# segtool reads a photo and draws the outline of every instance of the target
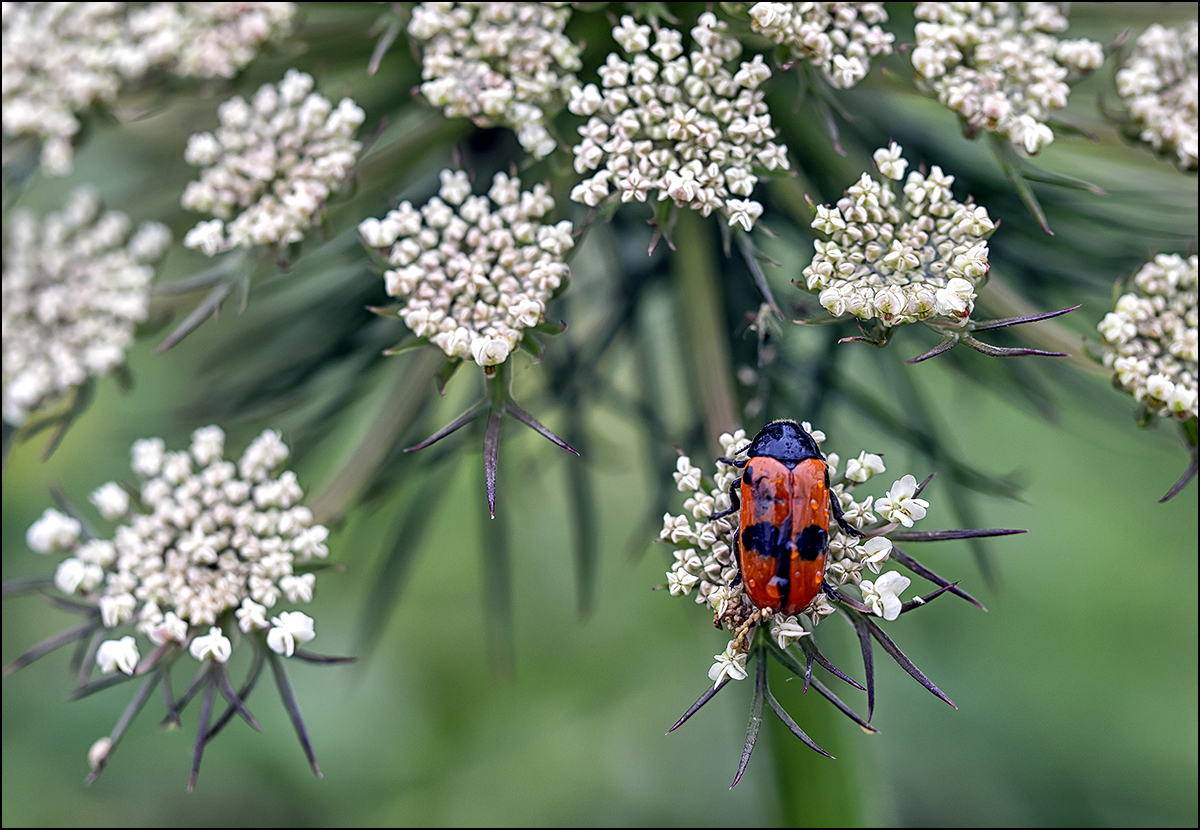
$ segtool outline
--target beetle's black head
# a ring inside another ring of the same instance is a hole
[[[747,449],[749,456],[769,457],[778,460],[791,469],[802,460],[824,458],[812,436],[793,420],[777,420],[765,425],[755,437]]]

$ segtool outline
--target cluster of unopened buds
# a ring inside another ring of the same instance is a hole
[[[812,227],[829,237],[828,241],[816,240],[814,260],[803,271],[805,287],[818,295],[820,303],[833,316],[851,315],[863,320],[878,318],[886,326],[935,319],[944,325],[961,326],[970,318],[976,296],[975,288],[987,278],[989,271],[987,240],[996,229],[985,207],[957,201],[949,188],[955,179],[935,166],[926,174],[915,170],[904,177],[908,162],[901,157],[902,148],[893,141],[888,148],[875,151],[874,159],[880,175],[877,179],[865,173],[834,206],[816,205]],[[898,196],[893,183],[903,180],[902,195]]]
[[[760,55],[730,68],[741,52],[739,41],[724,33],[725,24],[706,11],[691,30],[692,52],[685,52],[682,33],[664,26],[653,31],[626,14],[612,32],[626,57],[612,53],[600,69],[601,87],[591,84],[573,87],[568,107],[572,113],[589,118],[579,129],[581,141],[573,147],[576,173],[596,171],[571,191],[571,200],[595,207],[618,193],[622,202],[670,199],[678,207],[696,210],[706,217],[714,211],[724,214],[729,225],[750,230],[764,208],[750,197],[758,180],[757,170],[788,170],[786,147],[771,140],[776,137],[761,87],[772,73]]]
[[[92,378],[103,375],[124,364],[126,351],[133,343],[135,326],[148,318],[153,264],[164,255],[172,239],[165,224],[146,222],[131,234],[132,222],[124,213],[103,210],[97,191],[83,186],[72,193],[64,209],[38,219],[29,210],[15,210],[3,223],[3,419],[8,425],[21,426],[34,413],[54,406],[63,396]]]
[[[406,200],[382,219],[368,218],[358,226],[363,243],[383,257],[387,293],[404,304],[385,313],[401,318],[412,333],[440,347],[450,360],[472,360],[484,368],[502,364],[522,342],[526,332],[543,324],[547,301],[565,288],[571,273],[563,258],[574,245],[572,222],[564,220],[554,224],[543,221],[554,208],[554,201],[543,183],[523,193],[520,180],[498,172],[486,196],[474,196],[466,172],[442,170],[439,194],[418,210]]]
[[[1107,314],[1098,327],[1102,340],[1104,365],[1114,371],[1113,383],[1131,394],[1150,414],[1168,416],[1183,421],[1197,418],[1197,255],[1160,254],[1137,270],[1132,279],[1132,290],[1119,296],[1113,311]]]
[[[965,3],[922,2],[916,4],[915,44],[911,60],[920,80],[931,89],[942,103],[960,114],[968,131],[985,130],[1006,137],[1011,144],[1032,155],[1050,143],[1055,136],[1046,122],[1054,112],[1066,106],[1072,76],[1090,72],[1104,63],[1102,45],[1086,39],[1060,40],[1055,34],[1068,28],[1066,13],[1055,3],[1015,3],[999,2]]]
[[[321,221],[328,198],[350,178],[361,144],[352,138],[366,115],[350,98],[343,98],[337,107],[314,90],[312,76],[291,68],[279,85],[263,84],[249,103],[238,95],[219,106],[220,129],[191,135],[185,153],[187,163],[204,168],[198,181],[188,183],[181,202],[186,209],[213,214],[216,218],[200,222],[185,236],[184,245],[211,255],[238,247],[283,246],[300,241],[307,230]]]
[[[78,115],[97,105],[113,105],[121,90],[159,69],[184,78],[231,78],[256,55],[264,42],[287,33],[297,4],[285,2],[137,3],[34,2],[3,5],[3,128],[7,136],[32,135],[41,140],[41,169],[52,176],[71,173],[74,152],[72,143],[82,127]]]
[[[1116,75],[1117,90],[1133,121],[1133,131],[1137,138],[1164,154],[1173,154],[1181,169],[1193,170],[1197,169],[1198,99],[1198,23],[1193,20],[1176,29],[1154,24],[1139,36],[1132,52]]]
[[[155,684],[164,682],[174,722],[190,697],[208,686],[198,735],[194,784],[201,749],[228,716],[209,734],[212,699],[218,691],[235,711],[257,728],[243,702],[264,663],[270,659],[283,697],[315,770],[302,720],[276,655],[327,662],[298,648],[315,637],[314,619],[299,610],[278,610],[281,600],[298,605],[312,601],[316,577],[313,568],[327,556],[327,531],[300,502],[303,495],[294,473],[280,469],[290,452],[276,431],[267,430],[254,440],[236,462],[224,459],[224,432],[214,425],[195,430],[188,451],[169,452],[161,438],[138,440],[132,447],[132,468],[141,481],[135,488],[109,482],[92,492],[90,500],[105,520],[118,522],[110,535],[100,536],[67,504],[67,512],[49,508],[27,531],[27,544],[36,553],[67,552],[53,576],[53,585],[72,600],[60,605],[85,617],[84,623],[31,650],[8,668],[19,668],[52,648],[74,641],[94,643],[80,667],[78,696],[109,687],[123,675],[149,678],[130,706],[135,713]],[[167,671],[186,652],[201,664],[200,676],[183,698],[173,699]],[[240,692],[233,690],[226,667],[238,642],[246,643],[255,654],[252,672]],[[115,732],[92,749],[93,775],[98,774],[130,719],[125,717]],[[91,680],[93,667],[111,678]]]
[[[421,95],[431,104],[443,108],[447,117],[469,117],[481,126],[507,126],[515,130],[520,144],[537,159],[547,155],[558,146],[546,126],[549,117],[560,110],[576,80],[572,73],[581,67],[580,48],[562,33],[572,11],[564,3],[497,3],[493,2],[423,3],[415,5],[408,28],[409,36],[423,47]]]
[[[808,62],[817,67],[834,87],[844,89],[855,86],[869,71],[871,58],[891,54],[894,36],[877,25],[888,20],[885,4],[840,2],[826,3],[793,3],[761,2],[753,5],[748,11],[753,30],[786,48],[794,59]]]

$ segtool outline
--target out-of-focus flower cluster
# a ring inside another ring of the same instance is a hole
[[[821,70],[825,77],[833,86],[843,89],[852,87],[864,78],[869,70],[871,57],[891,54],[894,36],[877,25],[888,20],[885,4],[840,2],[824,3],[789,3],[759,2],[749,9],[752,28],[777,44],[785,46],[795,59],[809,62]]]
[[[910,579],[892,570],[873,580],[863,578],[864,569],[878,575],[891,554],[892,544],[883,534],[899,525],[908,528],[927,514],[928,502],[916,497],[917,481],[909,474],[896,481],[885,497],[855,500],[852,494],[857,486],[886,471],[879,455],[863,452],[847,462],[844,475],[836,475],[841,459],[834,453],[827,455],[832,493],[840,501],[846,522],[866,533],[865,540],[850,536],[835,522],[831,523],[825,579],[835,587],[856,589],[873,613],[888,620],[897,619],[902,605],[899,595],[910,585]],[[743,619],[755,611],[741,584],[734,585],[738,572],[735,538],[739,522],[736,513],[713,521],[711,517],[729,508],[729,486],[739,479],[741,470],[718,459],[710,487],[687,456],[680,456],[674,476],[679,491],[690,494],[684,502],[684,514],[666,514],[659,538],[677,547],[674,564],[667,574],[669,592],[676,596],[690,596],[695,589],[697,603],[707,603],[719,618],[728,618],[739,608]],[[772,624],[772,637],[783,647],[811,633],[822,618],[835,612],[823,591],[803,613],[793,616],[766,613],[761,619]],[[750,646],[749,638],[734,638],[708,673],[715,684],[724,678],[743,679]],[[733,458],[750,444],[743,430],[719,437],[726,458]],[[826,436],[806,423],[801,426],[820,444]]]
[[[829,241],[816,240],[814,260],[803,270],[807,290],[819,294],[819,301],[833,316],[852,315],[864,320],[879,318],[887,326],[936,318],[937,322],[962,326],[972,313],[976,286],[986,279],[989,270],[987,242],[995,227],[984,207],[956,201],[949,188],[955,178],[934,165],[927,175],[915,170],[904,177],[908,162],[901,157],[902,148],[894,142],[873,154],[881,176],[877,179],[865,173],[834,206],[818,205],[812,227],[829,236]],[[899,202],[892,182],[905,179]]]
[[[124,362],[126,350],[132,345],[134,326],[147,318],[154,264],[170,246],[171,234],[164,224],[148,221],[131,236],[132,224],[128,216],[115,211],[103,211],[97,192],[84,186],[73,191],[64,210],[50,213],[39,220],[28,210],[16,210],[5,220],[3,238],[3,420],[17,427],[32,413],[53,404],[61,395],[91,377],[103,375]]]
[[[1134,120],[1139,139],[1151,145],[1155,151],[1175,155],[1180,169],[1197,169],[1198,95],[1198,27],[1196,19],[1179,28],[1166,28],[1155,23],[1138,37],[1134,50],[1116,77],[1118,92]]]
[[[706,216],[716,209],[725,214],[729,223],[749,230],[763,211],[762,204],[749,198],[758,179],[753,169],[787,170],[786,148],[772,141],[775,135],[760,86],[772,73],[760,55],[732,70],[727,66],[742,53],[738,41],[722,32],[726,25],[706,11],[691,32],[694,49],[685,54],[680,32],[660,26],[651,45],[651,28],[626,15],[612,33],[629,59],[611,53],[600,72],[601,88],[589,84],[571,89],[570,112],[591,118],[579,130],[582,140],[573,148],[576,172],[599,171],[572,190],[571,199],[594,207],[616,191],[623,202],[672,199],[677,206],[696,210]]]
[[[397,314],[414,334],[440,347],[451,360],[470,359],[484,367],[502,364],[521,341],[525,330],[543,323],[546,302],[565,285],[571,273],[563,258],[574,245],[573,227],[569,220],[547,225],[541,221],[555,206],[546,186],[538,183],[531,191],[522,192],[520,179],[497,172],[486,197],[473,195],[466,172],[442,170],[440,192],[418,211],[407,201],[381,219],[368,218],[358,228],[365,245],[380,250],[390,268],[384,273],[388,295],[405,301]]]
[[[132,468],[142,481],[135,494],[111,481],[92,493],[91,501],[106,520],[121,520],[110,538],[87,538],[79,521],[51,508],[28,529],[27,544],[36,552],[68,551],[69,557],[58,566],[54,583],[65,593],[96,603],[104,627],[112,630],[131,623],[157,647],[170,642],[188,647],[197,660],[228,661],[233,644],[221,628],[236,623],[245,634],[265,630],[268,647],[290,657],[296,645],[314,637],[312,619],[300,612],[269,613],[283,599],[295,604],[312,601],[315,574],[297,572],[296,567],[327,556],[327,531],[300,502],[303,494],[292,471],[278,471],[290,452],[276,431],[267,430],[254,440],[236,463],[224,459],[224,432],[217,426],[196,429],[188,452],[167,452],[161,438],[138,440],[132,447]],[[132,673],[140,658],[133,636],[104,642],[96,658],[102,670]]]
[[[469,117],[482,126],[506,126],[514,129],[521,145],[537,159],[548,155],[558,145],[546,128],[548,116],[561,109],[569,90],[578,83],[573,73],[581,67],[580,49],[562,33],[572,11],[565,3],[425,2],[414,7],[408,35],[422,44],[423,54],[421,92],[431,105],[443,107],[447,117]]]
[[[351,98],[343,98],[335,110],[329,100],[312,91],[315,81],[307,74],[291,68],[278,85],[263,84],[249,103],[239,95],[219,106],[220,130],[191,135],[185,153],[187,163],[204,168],[198,181],[188,183],[181,204],[188,209],[212,214],[218,218],[198,223],[185,237],[184,245],[211,255],[234,248],[261,245],[281,246],[300,241],[307,229],[320,221],[328,197],[350,177],[361,144],[352,137],[366,116]]]
[[[1100,67],[1104,58],[1101,44],[1085,39],[1061,40],[1054,35],[1068,27],[1066,13],[1055,3],[1009,3],[1005,2],[959,3],[924,2],[916,4],[915,46],[911,61],[921,80],[935,92],[942,103],[960,114],[972,132],[982,129],[1007,137],[1012,144],[1033,155],[1053,140],[1053,133],[1046,122],[1053,112],[1065,106],[1070,89],[1067,81],[1072,73],[1085,73]]]
[[[1198,261],[1195,253],[1186,259],[1180,255],[1160,254],[1137,270],[1133,279],[1134,290],[1121,296],[1116,303],[1115,310],[1107,314],[1098,327],[1103,339],[1103,364],[1114,370],[1114,383],[1127,391],[1153,413],[1184,420],[1197,418],[1197,271]]]
[[[73,155],[72,140],[81,128],[77,115],[96,105],[112,105],[123,86],[159,69],[184,77],[232,77],[255,56],[264,42],[288,33],[296,4],[283,2],[148,3],[36,2],[3,4],[3,129],[7,136],[33,135],[42,140],[41,168],[50,175],[66,175],[71,171]]]

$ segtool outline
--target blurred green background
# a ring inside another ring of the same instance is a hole
[[[839,760],[820,759],[767,717],[758,747],[738,788],[728,791],[743,744],[751,689],[733,683],[675,734],[663,733],[707,686],[706,669],[727,640],[703,610],[658,591],[670,559],[667,549],[631,537],[652,497],[642,431],[604,408],[586,412],[598,514],[599,574],[594,614],[578,617],[564,472],[576,460],[510,421],[502,444],[500,508],[510,534],[515,658],[510,672],[494,671],[487,647],[478,538],[495,528],[485,517],[479,435],[467,435],[446,463],[448,488],[376,649],[351,668],[297,665],[290,671],[325,778],[314,780],[272,686],[265,682],[248,701],[265,734],[235,723],[207,748],[196,793],[185,793],[196,712],[187,713],[183,731],[160,732],[161,699],[152,698],[96,784],[83,787],[88,746],[111,729],[129,697],[125,687],[69,704],[65,650],[4,680],[2,815],[4,825],[758,825],[801,814],[810,824],[1149,826],[1197,825],[1197,484],[1166,505],[1155,503],[1186,466],[1175,425],[1137,430],[1131,401],[1112,391],[1104,377],[1072,373],[1051,420],[981,374],[971,377],[939,358],[909,370],[914,383],[939,414],[938,439],[985,472],[1017,475],[1024,485],[1022,501],[978,498],[979,527],[1023,527],[1031,532],[988,543],[999,585],[988,590],[965,544],[949,541],[908,551],[982,600],[985,613],[949,596],[887,627],[896,642],[960,707],[953,711],[878,654],[876,735],[866,735],[819,698],[776,676],[775,693],[800,725]],[[197,424],[176,403],[206,393],[199,368],[225,339],[254,326],[256,297],[248,316],[225,315],[162,357],[147,338],[129,356],[135,387],[124,396],[106,379],[92,409],[45,464],[38,439],[14,448],[3,479],[4,579],[52,572],[57,561],[28,552],[23,532],[50,502],[48,486],[59,484],[78,503],[104,481],[127,478],[130,444],[155,434],[181,449]],[[171,214],[178,239],[191,221],[178,218],[178,190],[154,185],[180,172],[184,133],[209,116],[179,107],[125,131],[103,124],[80,154],[72,181],[49,183],[37,198],[51,205],[77,181],[96,181],[111,205],[144,219]],[[1062,137],[1039,158],[1039,165],[1094,177],[1111,192],[1107,204],[1195,204],[1195,180],[1119,141],[1090,113],[1103,145]],[[332,534],[330,559],[345,566],[321,574],[311,612],[317,627],[316,652],[354,654],[357,614],[378,573],[369,555],[394,527],[391,516],[358,512]],[[891,474],[940,472],[836,402],[817,423],[843,458],[864,448],[884,453]],[[3,604],[4,661],[72,622],[34,597]],[[909,110],[871,111],[897,133],[956,129],[944,110],[910,102]],[[332,436],[295,466],[302,485],[315,490],[349,443],[352,428]],[[1071,35],[1101,37],[1110,17],[1164,14],[1157,4],[1118,4],[1090,17],[1087,5],[1074,10]],[[477,379],[465,369],[427,416],[432,425],[448,422],[478,395]],[[887,389],[879,352],[857,343],[842,368],[866,388]],[[835,619],[822,626],[822,650],[861,680],[856,646]],[[952,485],[942,470],[925,495],[933,503],[924,528],[959,527],[947,505]],[[538,399],[545,377],[523,354],[514,365],[516,399]],[[992,164],[980,143],[960,142],[944,164],[951,173]],[[1106,310],[1092,297],[1068,327],[1076,341]],[[972,190],[1004,223],[1029,225],[1020,204],[1000,209]],[[229,445],[238,450],[265,425],[231,427]],[[175,250],[167,276],[190,273],[199,262]],[[570,427],[553,408],[529,409],[556,432]],[[593,249],[572,263],[581,286],[599,255]],[[1078,90],[1072,106],[1089,113],[1096,87]],[[689,406],[682,390],[664,389],[668,409]],[[254,68],[240,89],[252,89],[275,70]],[[905,358],[925,347],[901,339]],[[865,695],[843,697],[865,711]],[[865,491],[882,495],[891,478]]]
[[[625,558],[625,533],[646,495],[634,453],[599,460],[602,557],[597,611],[585,622],[575,615],[570,544],[563,522],[563,457],[543,440],[513,429],[504,451],[529,462],[501,494],[512,513],[516,660],[512,677],[489,671],[480,614],[480,568],[473,535],[481,532],[481,457],[465,451],[455,464],[454,494],[441,511],[375,656],[350,668],[298,666],[291,671],[325,777],[314,781],[272,688],[267,683],[248,701],[266,733],[235,723],[208,748],[196,793],[185,794],[194,719],[180,732],[160,734],[161,700],[153,698],[96,784],[84,788],[87,749],[118,718],[129,693],[117,690],[68,704],[65,652],[59,652],[4,680],[3,822],[7,825],[771,824],[781,786],[802,802],[825,800],[821,780],[773,780],[768,753],[776,741],[825,765],[853,765],[867,803],[833,805],[867,821],[916,825],[1184,825],[1196,823],[1196,504],[1194,487],[1164,506],[1154,501],[1179,472],[1180,451],[1170,431],[1136,432],[1126,412],[1064,411],[1054,426],[940,369],[936,360],[924,367],[920,382],[933,396],[954,398],[952,434],[984,469],[1021,471],[1028,481],[1024,503],[985,501],[983,526],[1026,527],[1031,533],[992,544],[1003,590],[987,593],[960,542],[927,546],[917,554],[938,571],[958,578],[988,606],[987,614],[948,597],[888,627],[895,640],[960,707],[954,712],[888,662],[880,670],[875,736],[865,735],[823,701],[775,685],[797,721],[839,759],[828,762],[771,728],[735,791],[728,790],[741,748],[750,689],[734,683],[675,734],[662,734],[705,687],[707,666],[725,642],[702,610],[649,588],[663,581],[668,555],[656,546],[635,563]],[[80,502],[94,486],[128,470],[128,447],[136,437],[158,433],[185,443],[168,405],[188,374],[144,345],[131,358],[137,389],[124,398],[105,383],[95,408],[45,465],[36,442],[16,448],[4,478],[4,578],[49,571],[53,563],[26,551],[22,533],[48,504],[47,485],[58,482]],[[317,622],[319,652],[347,653],[369,570],[322,574],[311,612]],[[67,617],[31,597],[3,603],[4,660],[65,626]],[[935,478],[927,527],[951,526]],[[595,424],[617,449],[633,441],[621,423]],[[846,667],[858,664],[850,643],[824,641]],[[886,452],[891,469],[906,469],[904,448],[871,445]],[[342,555],[349,529],[330,540],[335,559]],[[853,420],[836,427],[853,437]],[[302,484],[318,472],[301,468]]]

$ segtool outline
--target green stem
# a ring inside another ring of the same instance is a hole
[[[489,406],[492,411],[503,415],[507,409],[506,405],[510,398],[510,378],[509,365],[510,361],[507,360],[496,366],[485,369],[485,377],[486,395],[489,401]]]
[[[776,699],[811,739],[834,758],[824,757],[801,741],[779,717],[766,717],[765,738],[776,780],[779,824],[791,827],[836,827],[881,826],[883,818],[870,808],[871,795],[862,784],[870,779],[864,771],[864,743],[870,736],[863,731],[847,729],[849,721],[832,712],[830,704],[812,691],[801,697],[802,681],[775,684]],[[756,632],[759,662],[770,663],[767,625]]]
[[[677,290],[677,302],[689,363],[688,370],[697,383],[706,434],[717,450],[716,439],[722,432],[731,432],[741,425],[735,393],[722,287],[713,257],[712,235],[706,225],[712,221],[703,219],[690,210],[679,209],[673,238],[676,247],[673,263],[673,274]]]
[[[821,747],[836,757],[834,761],[817,753],[797,739],[780,719],[770,716],[764,725],[767,732],[766,739],[775,774],[781,825],[792,827],[852,827],[877,825],[878,819],[867,806],[871,796],[859,782],[867,780],[861,773],[862,761],[860,744],[870,737],[857,730],[851,736],[843,718],[829,715],[826,701],[813,699],[807,706],[783,705]],[[798,684],[788,684],[788,691]]]

